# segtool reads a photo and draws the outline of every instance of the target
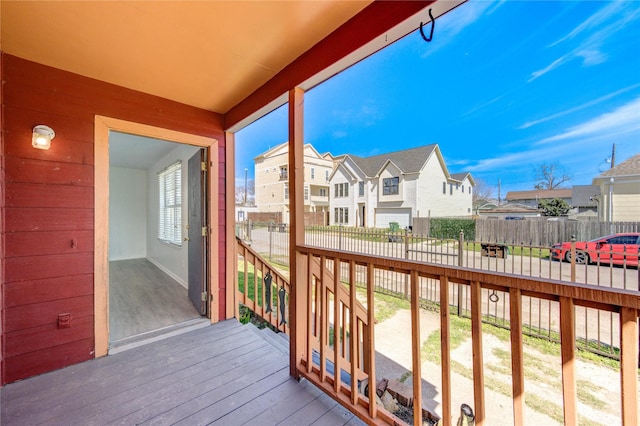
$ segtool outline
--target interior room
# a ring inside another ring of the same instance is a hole
[[[189,159],[199,152],[198,147],[116,132],[111,132],[109,139],[109,338],[110,351],[138,341],[148,339],[199,323],[208,323],[188,297],[189,277],[189,258],[188,213],[189,197],[197,196],[188,190],[188,175]],[[179,197],[171,202],[175,211],[166,213],[174,220],[170,223],[164,224],[170,235],[162,237],[161,220],[163,180],[166,173],[173,173],[170,184],[180,182],[180,188],[174,188]]]

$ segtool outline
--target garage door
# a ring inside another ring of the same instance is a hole
[[[375,224],[376,228],[388,228],[390,222],[397,222],[402,230],[403,229],[411,225],[411,208],[377,208],[375,214]]]

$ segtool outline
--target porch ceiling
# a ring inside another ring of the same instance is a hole
[[[370,0],[344,1],[122,1],[114,2],[78,1],[0,1],[0,48],[6,53],[54,67],[219,113],[225,113],[273,77],[286,66],[368,5]]]

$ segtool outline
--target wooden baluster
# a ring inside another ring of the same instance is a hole
[[[577,390],[575,368],[575,316],[573,299],[566,297],[560,297],[560,322],[561,344],[562,374],[564,409],[564,423],[570,425],[578,425]]]
[[[367,265],[367,304],[368,312],[367,339],[368,345],[365,347],[366,355],[369,361],[367,365],[369,378],[369,414],[374,420],[377,416],[377,410],[375,393],[376,391],[376,380],[375,349],[375,329],[374,331],[375,321],[374,292],[374,287],[375,283],[374,278],[374,269],[373,264],[369,263]]]
[[[420,319],[420,306],[419,277],[417,271],[412,270],[410,274],[411,296],[411,324],[412,362],[413,384],[413,406],[414,424],[422,425],[422,401],[421,352]]]
[[[341,385],[340,374],[341,365],[340,360],[340,341],[341,335],[340,331],[341,321],[339,289],[340,283],[340,259],[336,258],[334,261],[334,280],[333,284],[334,300],[334,328],[333,332],[334,338],[334,389],[335,393],[339,393]]]
[[[471,311],[472,333],[473,372],[474,384],[474,398],[475,424],[480,426],[484,425],[485,415],[484,383],[482,341],[482,289],[479,281],[471,281]]]
[[[307,373],[311,373],[313,365],[313,356],[312,338],[314,334],[313,330],[314,326],[314,315],[312,303],[313,287],[313,273],[312,269],[313,255],[308,253],[307,258],[307,281],[305,285],[307,286],[307,293],[310,297],[307,297],[307,324],[308,328],[307,333]]]
[[[451,426],[451,418],[452,414],[451,407],[451,381],[450,334],[449,294],[449,286],[448,277],[444,276],[440,276],[440,304],[441,334],[440,338],[441,342],[442,394],[442,400],[443,426]]]
[[[349,320],[349,334],[350,352],[349,356],[351,367],[351,401],[353,405],[357,405],[359,397],[358,392],[358,345],[359,341],[358,336],[358,325],[356,307],[357,300],[356,297],[356,264],[352,259],[349,263],[349,291],[350,295],[349,310],[350,315]]]
[[[522,301],[520,289],[510,288],[510,321],[511,351],[512,375],[512,390],[513,400],[514,424],[519,425],[524,425],[524,407],[525,403],[524,392],[524,359],[523,355],[522,318]]]
[[[320,345],[320,363],[319,367],[320,371],[320,380],[322,384],[326,381],[326,346],[328,343],[327,337],[328,325],[328,304],[327,289],[325,280],[326,256],[320,256],[320,283],[316,285],[319,289],[320,323],[319,337]]]
[[[638,334],[638,327],[637,310],[625,307],[621,309],[620,316],[621,361],[620,362],[621,368],[622,422],[623,426],[634,426],[639,424],[637,395],[638,395],[637,375],[638,359],[638,347],[639,343]]]

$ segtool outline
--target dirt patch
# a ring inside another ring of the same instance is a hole
[[[525,415],[528,424],[562,425],[562,382],[560,357],[543,353],[525,345]],[[608,367],[577,360],[576,365],[579,405],[581,424],[605,425],[620,424],[620,373]],[[483,357],[484,361],[486,424],[497,425],[514,425],[511,394],[511,375],[510,344],[485,331],[483,335]],[[411,346],[410,337],[411,323],[409,310],[401,309],[392,317],[376,325],[375,345],[378,353],[376,359],[376,374],[378,378],[396,379],[411,386]],[[452,351],[452,412],[456,421],[460,406],[464,403],[474,407],[472,372],[472,347],[470,337]],[[440,365],[427,361],[422,363],[422,380],[423,406],[438,414],[442,415],[441,374]],[[439,331],[440,323],[439,314],[422,309],[420,317],[421,341],[425,341],[430,333]]]

